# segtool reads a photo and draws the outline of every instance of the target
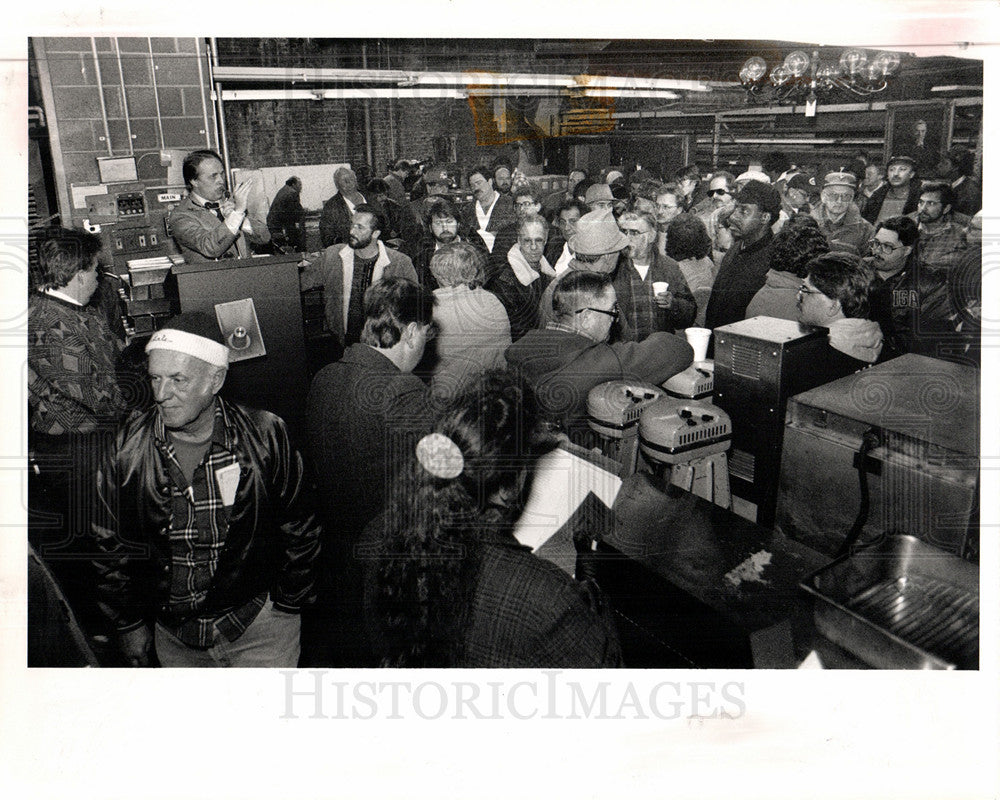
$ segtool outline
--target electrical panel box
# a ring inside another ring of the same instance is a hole
[[[827,347],[827,331],[787,320],[767,317],[755,317],[715,329],[715,359],[713,403],[728,413],[732,426],[732,443],[729,455],[730,481],[735,510],[758,524],[768,526],[773,523],[786,407],[788,397],[817,385],[811,369]],[[745,503],[741,506],[735,499],[741,498]]]
[[[109,184],[107,194],[89,195],[85,198],[88,218],[92,224],[110,224],[144,222],[148,220],[147,207],[144,194],[145,186],[141,183],[129,183],[125,184]]]

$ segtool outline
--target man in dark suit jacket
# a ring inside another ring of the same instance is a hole
[[[226,181],[223,163],[219,154],[209,150],[200,150],[187,154],[182,165],[182,173],[189,193],[169,214],[169,226],[174,239],[186,261],[199,262],[223,258],[248,257],[251,253],[247,240],[255,244],[265,244],[271,239],[265,219],[250,214],[248,210],[252,181],[243,181],[233,190],[231,198],[226,196]]]
[[[318,490],[324,528],[317,608],[303,620],[309,624],[310,651],[305,653],[306,664],[329,666],[365,666],[360,638],[361,568],[355,549],[365,525],[382,510],[398,453],[411,452],[419,436],[431,430],[432,418],[428,387],[412,373],[422,357],[431,329],[434,296],[406,278],[386,278],[373,285],[365,294],[366,322],[361,341],[349,346],[340,360],[321,369],[314,378],[307,399],[307,425],[311,471]]]
[[[292,252],[302,252],[305,248],[305,226],[304,221],[305,213],[300,200],[302,185],[301,179],[292,175],[276,193],[267,216],[267,223],[273,242],[280,247],[287,247]]]
[[[338,191],[324,203],[319,224],[321,243],[324,248],[348,241],[354,209],[359,205],[367,203],[366,199],[358,190],[357,178],[353,170],[342,166],[334,172],[334,182]]]

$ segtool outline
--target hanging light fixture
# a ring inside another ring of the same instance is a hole
[[[819,52],[793,51],[768,72],[768,66],[763,58],[756,55],[746,60],[739,72],[740,81],[750,100],[765,103],[805,103],[813,105],[818,98],[841,92],[865,97],[882,91],[889,87],[890,77],[899,70],[900,58],[898,53],[883,51],[870,58],[866,50],[851,48],[843,52],[836,63],[820,61]]]

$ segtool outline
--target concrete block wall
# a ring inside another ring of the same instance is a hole
[[[188,150],[217,145],[213,107],[207,92],[207,73],[203,42],[194,38],[98,37],[42,37],[31,41],[45,100],[53,151],[60,208],[64,216],[76,217],[83,212],[72,210],[70,186],[99,184],[98,157],[135,155],[139,179],[150,185],[166,182],[167,168],[160,164],[160,149]],[[107,132],[101,106],[102,96],[107,120]]]

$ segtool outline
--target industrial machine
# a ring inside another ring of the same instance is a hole
[[[103,243],[103,261],[110,273],[118,279],[118,292],[123,303],[122,314],[125,331],[130,339],[152,333],[171,315],[179,310],[176,286],[169,276],[177,250],[169,234],[167,219],[170,210],[182,199],[184,190],[179,187],[147,187],[140,182],[107,183],[107,193],[86,196],[87,214],[85,225],[89,230],[98,231]]]
[[[849,531],[854,529],[859,543],[869,543],[889,533],[909,535],[949,553],[975,559],[978,551],[979,399],[979,372],[969,367],[911,353],[793,397],[789,402],[777,508],[777,523],[783,533],[832,556],[841,550]]]
[[[817,378],[811,368],[826,350],[826,329],[806,327],[792,321],[767,317],[756,317],[715,328],[713,404],[727,412],[732,423],[733,433],[728,465],[735,512],[765,527],[770,526],[774,520],[785,413],[788,397],[817,386]]]
[[[670,469],[670,483],[726,508],[730,506],[729,478],[725,452],[730,446],[732,427],[729,417],[725,412],[707,402],[692,401],[663,397],[643,409],[639,424],[639,441],[641,452],[654,464],[668,465]]]
[[[638,425],[643,409],[664,396],[663,390],[653,385],[624,381],[610,381],[598,385],[589,391],[587,405],[589,426],[600,438],[606,456],[621,464],[620,477],[625,478],[636,470],[638,455]]]
[[[666,380],[662,386],[667,395],[677,398],[694,399],[711,399],[714,386],[714,363],[710,360],[693,362],[688,368]]]

